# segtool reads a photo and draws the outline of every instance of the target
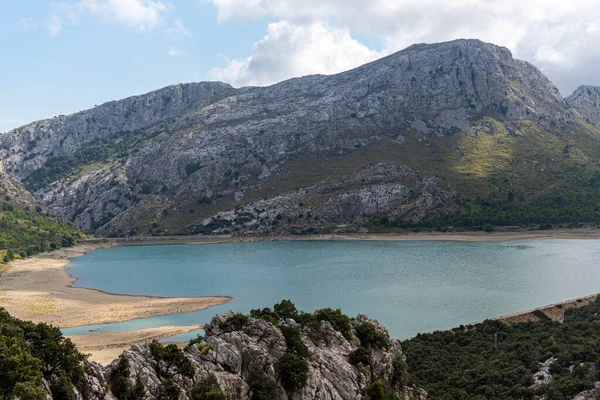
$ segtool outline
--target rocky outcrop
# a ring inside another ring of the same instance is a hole
[[[583,85],[577,88],[573,94],[566,98],[567,103],[588,123],[595,126],[600,126],[600,87],[596,86]]]
[[[124,352],[121,357],[105,368],[93,363],[88,364],[83,394],[78,398],[111,400],[116,398],[108,389],[108,382],[113,382],[121,359],[126,359],[129,367],[127,378],[130,388],[141,382],[146,399],[158,399],[170,379],[180,388],[179,400],[192,399],[192,394],[209,376],[213,376],[226,399],[239,400],[257,398],[266,383],[271,382],[270,396],[261,398],[308,400],[343,400],[369,399],[367,388],[376,381],[382,382],[401,399],[427,399],[427,394],[422,390],[406,385],[397,375],[404,374],[402,350],[398,341],[390,338],[385,329],[374,320],[361,315],[351,321],[352,336],[349,340],[328,321],[322,321],[315,326],[303,326],[292,319],[280,320],[277,326],[270,322],[260,319],[252,319],[242,326],[234,327],[227,326],[228,318],[235,314],[230,312],[216,317],[205,328],[206,335],[201,342],[188,346],[183,355],[191,363],[192,371],[184,376],[176,368],[166,378],[164,361],[157,361],[149,345],[137,345]],[[301,352],[308,365],[307,378],[301,387],[291,390],[282,381],[282,358],[292,350],[290,346],[305,346],[306,353]],[[384,347],[369,346],[370,360],[352,364],[348,357],[361,346],[361,340],[357,336],[357,326],[368,324],[387,341]],[[299,339],[301,344],[290,342],[281,331],[287,328],[296,328],[301,332]]]
[[[380,159],[366,150],[378,146],[396,146],[398,153],[406,152],[407,133],[413,133],[412,146],[427,147],[429,137],[451,137],[459,133],[476,135],[481,117],[490,116],[509,125],[522,120],[532,121],[550,132],[561,131],[570,132],[574,123],[574,114],[553,84],[531,64],[513,58],[508,49],[476,40],[458,40],[452,42],[428,45],[420,44],[353,70],[332,76],[311,76],[289,80],[272,86],[235,89],[225,84],[207,82],[172,86],[147,94],[105,104],[93,109],[30,124],[0,136],[0,156],[10,177],[25,184],[58,215],[74,222],[81,228],[104,233],[133,228],[134,216],[158,204],[193,205],[196,198],[214,203],[219,199],[231,199],[203,212],[203,218],[233,209],[253,193],[264,198],[265,187],[271,187],[266,199],[294,197],[294,192],[275,179],[295,161],[289,179],[303,189],[338,175],[336,170],[315,172],[300,160],[308,156],[324,159],[346,156],[344,172],[357,171]],[[348,223],[358,215],[390,210],[405,218],[425,218],[451,206],[450,197],[435,188],[441,185],[435,177],[424,178],[420,185],[408,188],[401,182],[387,182],[378,188],[360,184],[310,211],[331,224]],[[188,227],[175,226],[182,233]],[[306,178],[321,175],[315,181]]]

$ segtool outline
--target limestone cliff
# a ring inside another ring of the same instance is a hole
[[[398,341],[390,338],[385,329],[375,321],[361,315],[351,321],[351,337],[335,329],[329,321],[321,321],[316,325],[304,326],[291,319],[280,320],[277,325],[262,319],[252,319],[247,323],[237,326],[226,323],[235,314],[231,313],[216,316],[205,329],[206,335],[202,341],[186,348],[185,357],[191,364],[191,371],[185,374],[172,365],[156,359],[149,345],[138,345],[123,353],[121,358],[127,360],[128,368],[127,380],[130,387],[140,386],[145,399],[157,399],[164,395],[165,385],[171,381],[180,389],[179,400],[192,399],[192,393],[199,393],[208,379],[215,379],[224,398],[235,400],[255,399],[340,400],[369,399],[367,388],[375,382],[379,382],[400,399],[424,400],[428,397],[425,391],[406,385],[402,350]],[[79,396],[86,399],[116,399],[107,388],[109,382],[115,382],[120,358],[104,369],[93,363],[88,365],[84,393]],[[291,353],[303,355],[299,358],[305,359],[308,367],[306,381],[292,389],[286,382],[283,361]],[[378,335],[384,342],[366,344],[359,331],[368,325],[371,335]],[[350,362],[358,348],[370,354],[364,360]],[[300,334],[294,341],[288,333],[297,328]]]

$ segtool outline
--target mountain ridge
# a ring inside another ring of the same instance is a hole
[[[110,102],[90,110],[29,124],[0,136],[0,156],[10,177],[23,183],[40,199],[61,216],[74,222],[81,228],[102,233],[149,232],[167,220],[167,231],[209,233],[213,222],[226,229],[278,231],[277,226],[295,224],[299,213],[304,218],[300,225],[323,229],[327,225],[352,224],[363,226],[377,216],[416,221],[458,212],[455,199],[490,191],[464,167],[485,168],[476,178],[497,174],[516,161],[508,157],[527,143],[553,154],[547,158],[557,160],[559,141],[568,149],[569,142],[590,141],[599,132],[589,117],[587,124],[578,105],[569,105],[552,83],[532,64],[512,58],[510,50],[476,40],[459,40],[438,44],[419,44],[357,68],[331,76],[319,75],[291,79],[268,87],[245,87],[236,89],[227,84],[212,82],[173,85],[147,94]],[[347,182],[326,194],[298,195],[298,189],[332,184],[339,174],[363,174],[364,182]],[[403,172],[373,188],[362,183],[381,181],[381,168],[369,168],[376,163]],[[253,216],[223,215],[236,209]],[[326,220],[306,222],[306,213]],[[468,154],[484,146],[490,154]],[[507,185],[493,190],[505,195],[510,191]],[[300,213],[297,203],[309,203],[308,209]],[[312,164],[321,163],[325,171],[316,170]],[[551,136],[534,145],[545,132]],[[380,158],[371,151],[385,153]],[[591,154],[579,157],[589,161]],[[263,212],[250,211],[258,206]]]

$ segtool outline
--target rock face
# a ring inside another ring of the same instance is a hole
[[[290,349],[281,328],[261,319],[253,319],[244,327],[232,329],[223,327],[223,323],[234,313],[230,313],[216,316],[205,328],[206,335],[200,344],[189,346],[185,351],[185,356],[193,365],[193,372],[187,377],[174,373],[172,379],[181,389],[179,400],[190,399],[192,391],[204,379],[213,374],[225,397],[234,400],[248,400],[257,395],[256,375],[264,382],[274,382],[276,395],[273,399],[319,400],[368,399],[366,388],[375,381],[396,382],[396,375],[400,372],[393,362],[404,359],[399,342],[389,338],[386,330],[374,320],[361,315],[352,321],[353,338],[349,341],[327,321],[322,321],[317,328],[302,327],[291,318],[281,322],[281,327],[298,327],[301,331],[300,341],[307,348],[308,379],[302,387],[292,391],[282,386],[281,359]],[[132,387],[139,379],[145,388],[145,399],[157,399],[166,379],[159,372],[165,365],[158,365],[148,345],[137,345],[120,355],[129,362],[130,370],[128,378]],[[362,324],[369,324],[389,342],[387,348],[371,348],[371,363],[350,364],[348,356],[361,345],[355,328]],[[89,364],[86,378],[86,399],[115,399],[106,389],[119,362],[115,361],[103,370],[96,364]],[[390,383],[391,390],[402,399],[427,399],[427,393],[413,387]]]
[[[600,87],[583,85],[578,88],[573,94],[566,98],[567,103],[588,123],[595,126],[600,126]]]
[[[575,115],[553,84],[530,63],[514,59],[508,49],[476,40],[459,40],[433,45],[420,44],[348,72],[330,76],[319,75],[293,79],[272,86],[235,89],[226,84],[207,82],[172,86],[148,94],[108,103],[90,110],[29,124],[0,136],[0,156],[9,177],[24,184],[54,212],[86,230],[108,233],[150,226],[152,218],[177,215],[177,221],[190,221],[189,226],[174,223],[177,233],[188,232],[208,217],[266,198],[278,204],[296,196],[296,190],[331,184],[340,175],[338,166],[313,167],[316,161],[344,158],[342,173],[361,174],[368,165],[383,161],[373,149],[386,148],[394,168],[405,168],[410,158],[409,146],[421,146],[435,155],[437,150],[429,142],[432,137],[451,137],[456,134],[477,135],[482,115],[492,117],[509,125],[526,119],[549,131],[571,131]],[[410,182],[388,181],[376,187],[362,182],[339,188],[341,192],[314,202],[309,212],[329,224],[348,223],[389,211],[415,221],[453,208],[451,183],[416,170],[423,176]],[[287,171],[288,175],[284,183],[277,177]],[[521,133],[515,125],[510,132]]]

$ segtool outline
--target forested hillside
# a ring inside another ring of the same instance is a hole
[[[571,399],[581,392],[590,391],[589,396],[580,399],[597,398],[600,394],[596,386],[600,380],[600,298],[589,305],[565,311],[564,323],[554,322],[540,313],[541,321],[509,325],[496,321],[488,321],[475,326],[462,327],[450,331],[421,334],[402,343],[411,375],[412,382],[428,391],[431,399],[457,400],[490,399],[531,399],[544,397],[548,400],[562,400]]]

